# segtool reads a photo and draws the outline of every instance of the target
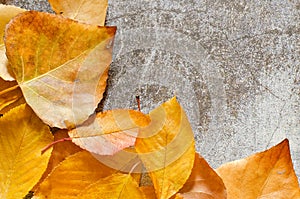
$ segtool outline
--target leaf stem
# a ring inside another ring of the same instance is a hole
[[[55,144],[60,143],[58,142],[70,141],[73,139],[69,137],[68,138],[64,138],[54,141],[53,142],[49,144],[41,150],[41,154],[45,153],[45,152]]]
[[[138,111],[141,111],[140,100],[140,96],[136,96],[136,99],[138,107]]]

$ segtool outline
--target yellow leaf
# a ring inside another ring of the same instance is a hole
[[[25,11],[26,10],[13,6],[12,6],[0,4],[0,77],[8,81],[13,81],[14,79],[10,74],[7,69],[8,60],[7,59],[5,53],[5,48],[3,38],[6,24],[15,16],[20,13]]]
[[[111,155],[123,149],[134,145],[137,136],[141,127],[145,127],[149,122],[149,118],[141,112],[132,110],[122,109],[117,110],[112,110],[101,113],[97,113],[96,117],[92,117],[81,125],[74,129],[69,131],[69,135],[74,143],[87,150],[94,153],[101,155]]]
[[[196,152],[195,157],[194,166],[191,174],[189,178],[186,182],[182,189],[180,190],[178,196],[176,197],[180,198],[179,195],[183,198],[186,199],[226,199],[226,189],[222,180],[217,174],[209,165],[205,160],[205,159],[198,154]]]
[[[43,198],[66,199],[76,199],[79,197],[77,195],[84,189],[91,184],[96,182],[101,178],[106,177],[117,171],[104,165],[99,161],[92,156],[88,151],[82,151],[68,157],[56,167],[44,181],[40,185],[37,190],[35,194],[36,198]]]
[[[193,133],[184,111],[174,97],[157,108],[150,112],[151,124],[142,130],[136,142],[136,150],[148,171],[153,182],[157,197],[158,199],[168,198],[175,194],[184,184],[188,178],[191,172],[193,166],[195,154],[194,141]]]
[[[94,25],[81,24],[77,22],[54,15],[33,11],[21,13],[11,21],[7,27],[5,34],[5,42],[10,69],[13,73],[22,91],[26,101],[43,121],[51,126],[62,128],[70,128],[85,121],[94,111],[101,99],[106,86],[106,82],[109,64],[111,63],[112,49],[113,40],[116,29],[115,27],[101,27]]]
[[[258,198],[271,199],[287,199],[285,198],[294,199],[300,199],[300,191],[297,177],[295,173],[290,155],[289,144],[287,138],[284,141],[268,150],[253,155],[247,158],[227,163],[219,167],[217,171],[223,180],[227,189],[228,195],[228,199],[237,199],[241,198],[246,199]]]
[[[107,8],[108,6],[108,0],[49,0],[49,2],[53,9],[57,14],[60,14],[66,17],[83,23],[94,24],[101,26],[103,26],[105,22]]]
[[[21,90],[17,84],[16,81],[4,81],[1,77],[0,80],[0,114],[3,114],[10,110],[12,108],[25,103],[25,99],[23,97]]]
[[[10,199],[23,198],[39,180],[46,168],[51,154],[51,149],[42,155],[41,154],[41,150],[45,145],[53,140],[53,137],[47,125],[42,122],[27,105],[21,105],[6,113],[0,120],[0,194],[0,198]]]
[[[121,174],[117,173],[119,174],[114,174],[105,178],[101,179],[97,182],[88,187],[81,192],[78,196],[78,198],[83,199],[142,199],[144,198],[143,194],[135,180],[134,180],[130,174]]]

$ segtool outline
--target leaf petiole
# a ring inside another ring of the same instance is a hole
[[[49,144],[41,150],[41,154],[45,153],[47,150],[55,144],[60,143],[58,142],[70,141],[73,139],[69,137],[68,138],[64,138],[54,141],[53,142]]]
[[[136,99],[138,107],[138,111],[141,111],[140,100],[140,96],[136,96]]]

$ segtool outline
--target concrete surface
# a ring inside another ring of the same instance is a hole
[[[228,161],[243,158],[254,153],[271,147],[287,137],[290,142],[292,158],[297,175],[300,177],[300,2],[296,0],[272,0],[267,1],[245,0],[216,0],[212,1],[200,0],[181,1],[177,0],[114,0],[109,2],[107,24],[119,26],[115,42],[114,59],[111,67],[109,84],[106,97],[102,103],[103,109],[122,108],[136,108],[135,95],[141,95],[142,112],[147,112],[175,95],[185,109],[193,128],[197,142],[197,149],[214,168]],[[48,3],[44,0],[6,1],[29,9],[49,11]]]

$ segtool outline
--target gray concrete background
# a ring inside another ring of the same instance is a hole
[[[216,0],[212,1],[202,0],[190,0],[186,1],[172,0],[114,0],[109,2],[107,25],[114,25],[118,27],[115,44],[114,59],[111,69],[106,98],[102,102],[103,109],[122,108],[136,108],[135,95],[141,95],[142,112],[147,112],[175,95],[186,111],[192,125],[197,143],[197,149],[215,169],[223,163],[244,157],[271,147],[287,137],[290,142],[292,158],[297,175],[300,177],[300,2],[296,0]],[[29,9],[50,11],[47,1],[27,0],[12,0],[5,3],[14,4]]]

